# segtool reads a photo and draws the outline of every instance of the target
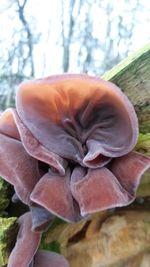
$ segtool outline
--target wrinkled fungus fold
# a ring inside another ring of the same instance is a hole
[[[48,252],[41,250],[37,251],[41,237],[41,233],[38,233],[31,230],[32,224],[32,220],[31,213],[29,212],[22,215],[19,219],[19,227],[20,227],[17,238],[16,244],[11,253],[8,263],[7,267],[61,267],[69,267],[69,266],[66,260],[63,256],[53,252]]]
[[[38,248],[39,243],[41,238],[41,233],[36,233],[31,230],[32,222],[32,220],[30,212],[26,213],[19,218],[19,225],[20,229],[19,230],[15,247],[13,249],[9,258],[8,265],[8,267],[20,267],[18,266],[24,267],[28,267]]]
[[[19,220],[20,228],[16,244],[9,258],[8,267],[33,267],[58,266],[67,267],[68,263],[62,256],[42,251],[37,252],[38,246],[42,232],[46,230],[56,215],[68,222],[76,222],[92,213],[110,208],[128,205],[135,199],[136,191],[143,173],[150,167],[150,158],[134,151],[138,136],[138,122],[136,114],[130,101],[116,85],[98,78],[82,74],[63,74],[21,83],[16,96],[16,107],[8,109],[0,115],[0,175],[7,181],[14,186],[15,194],[14,200],[19,199],[24,203],[29,206],[30,212],[22,216]],[[25,263],[20,262],[23,256]]]
[[[36,204],[34,204],[30,206],[31,215],[32,219],[32,230],[36,232],[42,232],[47,230],[47,229],[51,224],[52,223],[55,216],[46,209]]]
[[[1,115],[0,120],[0,175],[7,181],[14,186],[16,192],[19,198],[26,204],[30,205],[31,201],[30,199],[30,195],[35,185],[40,178],[40,173],[38,167],[38,163],[36,159],[30,156],[24,148],[21,142],[18,130],[14,120],[12,110],[8,109]]]

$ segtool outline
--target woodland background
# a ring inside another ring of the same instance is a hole
[[[19,83],[24,80],[58,73],[69,72],[88,73],[94,75],[101,75],[114,66],[129,54],[142,46],[150,40],[150,27],[148,27],[150,20],[150,6],[149,1],[143,0],[54,0],[1,0],[0,3],[0,97],[0,111],[6,108],[14,105],[14,95]]]

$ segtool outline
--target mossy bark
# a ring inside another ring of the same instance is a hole
[[[8,261],[8,257],[12,248],[14,245],[14,243],[18,229],[17,220],[17,218],[16,218],[10,217],[12,218],[0,218],[0,266],[4,266],[6,265]]]
[[[133,104],[138,117],[139,123],[139,127],[140,133],[138,142],[136,146],[136,150],[142,153],[150,156],[150,43],[143,48],[127,58],[117,65],[112,69],[103,75],[102,79],[108,80],[114,83],[121,88],[124,93],[126,94]],[[139,196],[145,197],[146,196],[150,196],[150,171],[147,171],[143,176],[137,194]]]
[[[6,209],[9,204],[10,200],[9,199],[10,194],[9,193],[10,190],[9,189],[10,187],[8,183],[6,182],[0,177],[0,215],[2,214],[5,209]]]
[[[113,82],[121,88],[123,92],[127,95],[133,104],[137,113],[139,121],[140,133],[150,133],[150,43],[143,48],[137,52],[130,56],[105,74],[102,78]]]

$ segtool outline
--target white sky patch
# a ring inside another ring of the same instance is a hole
[[[41,33],[39,44],[35,45],[34,52],[35,65],[36,77],[58,73],[62,73],[61,63],[62,65],[62,49],[60,46],[61,24],[61,0],[28,0],[26,11],[27,18],[33,17],[34,26],[36,31]],[[1,46],[0,57],[7,58],[8,56],[8,49],[13,41],[18,37],[12,37],[12,33],[15,28],[19,29],[19,21],[15,14],[15,9],[14,4],[10,10],[9,8],[13,0],[0,0],[0,29],[1,35],[0,39],[5,41]],[[139,10],[136,16],[138,21],[132,37],[132,44],[131,51],[135,50],[146,44],[150,39],[150,2],[146,0],[142,0],[141,3],[146,7],[145,11]],[[114,41],[118,37],[117,18],[118,15],[122,16],[125,25],[128,25],[129,32],[133,18],[131,11],[136,2],[135,0],[131,1],[114,0],[112,1],[114,8],[110,16],[112,20],[114,20],[111,31],[109,34]],[[97,38],[99,38],[104,46],[107,38],[106,32],[107,22],[107,17],[104,9],[98,7],[93,3],[91,10],[91,14],[93,22],[93,30],[92,35]],[[77,56],[80,44],[77,41],[71,45],[71,61],[70,72],[79,72],[80,66],[77,65]],[[122,39],[117,47],[116,43],[116,54],[118,49],[123,52],[126,50],[126,43]],[[103,57],[102,51],[101,49],[94,52],[94,56],[99,62]],[[68,19],[67,8],[68,0],[65,0],[65,14],[66,20]],[[79,20],[84,20],[84,16],[86,9],[85,5],[85,10],[81,11],[83,14]],[[77,4],[74,14],[77,17]],[[108,1],[103,1],[103,5],[106,6]],[[127,13],[124,13],[125,9]]]

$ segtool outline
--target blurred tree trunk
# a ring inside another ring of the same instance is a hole
[[[11,5],[8,9],[14,8],[15,18],[18,22],[16,22],[16,27],[13,28],[13,32],[10,32],[11,36],[11,43],[5,56],[5,57],[0,58],[0,95],[1,93],[0,102],[0,109],[4,109],[11,106],[14,106],[15,92],[18,85],[20,83],[24,80],[29,78],[34,77],[35,73],[34,51],[34,47],[37,42],[39,38],[39,35],[35,33],[37,31],[33,31],[33,26],[30,19],[30,22],[27,17],[26,8],[30,0],[12,0]],[[12,15],[12,20],[14,19]]]
[[[74,20],[73,13],[75,4],[75,0],[71,0],[69,1],[68,14],[69,15],[68,20],[67,26],[65,22],[66,21],[65,10],[64,6],[66,1],[64,0],[62,0],[62,17],[61,15],[62,21],[62,40],[63,52],[62,67],[64,72],[67,72],[69,68],[70,60],[70,47],[74,30]]]
[[[24,28],[25,33],[26,31],[27,39],[28,53],[27,58],[29,59],[30,63],[31,70],[30,75],[32,77],[34,77],[35,73],[34,67],[33,52],[33,47],[34,43],[33,38],[33,33],[31,31],[29,24],[26,19],[24,11],[28,0],[24,0],[21,5],[20,0],[16,0],[16,3],[18,8],[18,12],[19,18]]]

